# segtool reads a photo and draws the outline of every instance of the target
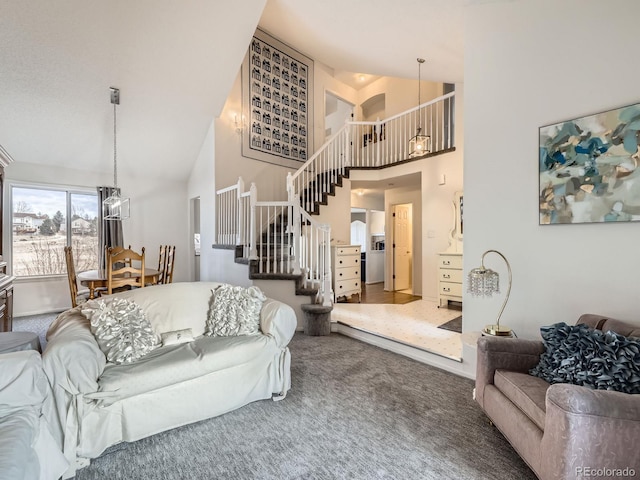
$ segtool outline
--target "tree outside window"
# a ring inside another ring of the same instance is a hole
[[[98,200],[96,194],[51,189],[13,186],[12,194],[12,274],[18,276],[37,276],[66,274],[66,265],[63,247],[70,244],[73,248],[75,265],[78,271],[98,268],[98,238],[97,234]]]

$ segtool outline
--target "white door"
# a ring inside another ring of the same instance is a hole
[[[412,275],[412,204],[403,204],[401,205],[395,205],[393,209],[393,275],[394,284],[393,291],[410,289],[412,285],[411,279]]]

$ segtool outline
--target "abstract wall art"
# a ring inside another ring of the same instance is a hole
[[[539,132],[539,224],[565,224],[640,221],[640,155],[639,151],[640,137],[640,103],[542,127]]]
[[[313,146],[310,126],[313,119],[313,61],[309,58],[289,47],[261,30],[257,30],[253,37],[242,67],[242,92],[244,120],[242,151],[243,156],[296,169],[308,159],[309,153]]]

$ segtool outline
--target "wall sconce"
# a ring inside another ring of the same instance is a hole
[[[241,135],[243,130],[242,126],[242,122],[243,118],[241,118],[241,122],[239,124],[238,119],[238,115],[236,114],[234,114],[234,120],[235,130],[236,134]]]

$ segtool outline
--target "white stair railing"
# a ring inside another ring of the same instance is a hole
[[[427,154],[442,152],[454,147],[454,91],[387,119],[373,122],[348,122],[332,136],[293,174],[289,173],[287,179],[288,200],[284,202],[258,202],[256,186],[252,184],[249,191],[245,193],[242,178],[235,185],[216,191],[216,239],[219,244],[242,246],[242,258],[257,261],[258,273],[277,274],[303,274],[303,287],[318,288],[318,300],[329,306],[333,298],[331,283],[330,226],[316,221],[310,215],[346,174],[349,167],[380,168],[411,159],[412,154],[409,150],[409,140],[419,131],[430,138]]]
[[[331,286],[330,244],[331,232],[330,226],[318,222],[301,209],[299,201],[257,201],[257,188],[253,183],[249,191],[243,192],[244,183],[240,177],[237,184],[217,191],[216,196],[217,226],[216,237],[219,244],[241,246],[241,257],[255,262],[257,274],[285,274],[302,275],[302,287],[318,289],[317,300],[326,305],[331,305],[333,296]]]
[[[429,137],[430,145],[427,151],[420,155],[442,152],[454,147],[454,105],[455,91],[442,96],[384,120],[361,122],[347,121],[343,127],[326,141],[295,173],[291,174],[288,184],[292,186],[290,197],[297,196],[300,200],[302,208],[309,213],[314,213],[318,205],[346,172],[347,167],[372,168],[380,168],[411,159],[413,155],[409,150],[409,141],[420,129],[420,133]]]

